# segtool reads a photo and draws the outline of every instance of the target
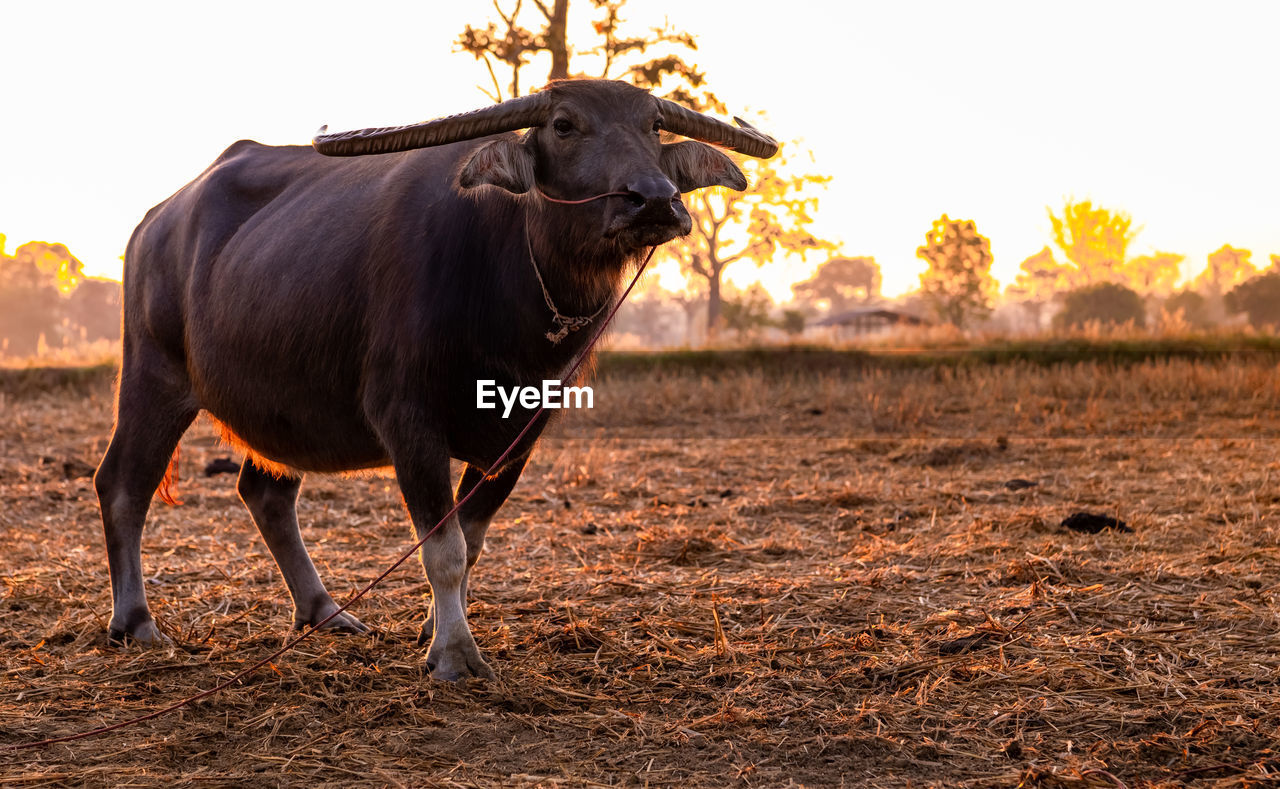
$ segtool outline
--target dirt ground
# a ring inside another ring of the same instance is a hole
[[[494,526],[473,580],[469,621],[499,679],[456,686],[430,681],[415,643],[428,589],[417,563],[407,563],[354,609],[375,637],[316,636],[239,685],[176,713],[98,738],[0,755],[0,785],[181,786],[1050,786],[1252,786],[1280,782],[1280,605],[1280,426],[1276,419],[1280,374],[1273,364],[1179,362],[1139,366],[884,372],[780,382],[752,375],[601,381],[592,414],[574,415],[545,442]],[[143,550],[152,610],[174,645],[153,651],[108,647],[109,585],[91,474],[110,434],[110,385],[103,382],[57,392],[0,394],[0,746],[72,733],[140,715],[216,684],[282,643],[292,611],[280,576],[234,491],[234,475],[202,476],[206,462],[226,454],[203,421],[183,441],[179,507],[154,504]],[[334,596],[344,600],[412,544],[392,477],[309,477],[299,506],[305,539]],[[1079,510],[1119,517],[1133,530],[1078,533],[1059,524]]]

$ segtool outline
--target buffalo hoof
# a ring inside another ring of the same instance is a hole
[[[432,679],[449,682],[460,682],[469,678],[494,679],[495,674],[480,654],[470,633],[466,632],[464,637],[456,637],[442,647],[439,643],[442,639],[436,638],[428,652],[427,659],[427,668]]]
[[[495,679],[496,675],[493,671],[477,652],[474,656],[451,664],[438,664],[428,661],[427,666],[432,679],[446,682],[459,683],[471,678],[490,680]]]
[[[327,632],[354,635],[365,634],[371,632],[370,628],[362,623],[354,616],[344,611],[329,619],[320,629]],[[314,617],[308,620],[295,619],[293,626],[293,631],[299,631],[307,629],[324,620],[327,615]]]
[[[114,622],[109,626],[108,637],[108,643],[115,646],[121,646],[134,645],[147,647],[154,646],[164,646],[170,644],[170,640],[160,632],[152,618],[133,626],[118,626]]]

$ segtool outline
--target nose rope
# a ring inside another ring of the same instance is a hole
[[[566,205],[578,205],[583,204],[607,197],[618,196],[629,196],[629,192],[618,191],[606,193],[578,200],[568,200],[553,198],[547,195],[540,187],[535,184],[533,188],[542,198],[551,202]]]

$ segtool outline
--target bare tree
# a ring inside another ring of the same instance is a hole
[[[601,68],[594,76],[612,79],[622,73],[634,84],[699,110],[724,109],[718,99],[706,89],[706,75],[677,54],[681,50],[693,51],[697,49],[695,37],[668,25],[649,28],[645,33],[629,33],[622,12],[627,0],[589,0],[599,15],[592,27],[600,39],[592,46],[579,50],[580,55],[600,58]],[[485,93],[497,102],[505,98],[495,69],[504,68],[511,72],[506,98],[518,96],[526,89],[521,83],[521,71],[539,53],[548,53],[551,61],[548,80],[565,79],[572,75],[570,64],[574,50],[568,39],[569,0],[530,0],[541,17],[537,32],[521,24],[524,0],[514,0],[509,11],[497,0],[492,5],[500,22],[489,21],[482,27],[467,25],[455,43],[458,51],[469,53],[486,64],[494,89]],[[649,60],[640,59],[655,48],[665,50]],[[665,92],[663,88],[669,75],[675,78]]]
[[[778,170],[787,160],[776,158],[769,160],[752,160],[742,164],[750,185],[747,191],[737,192],[721,189],[703,189],[690,201],[689,210],[693,220],[692,234],[664,246],[664,254],[678,262],[686,277],[697,281],[707,292],[707,332],[712,337],[718,331],[721,314],[723,273],[728,266],[742,260],[750,260],[758,266],[771,262],[779,252],[804,254],[811,251],[831,250],[834,246],[811,233],[810,228],[818,201],[811,187],[826,185],[830,177],[809,174],[785,175]]]

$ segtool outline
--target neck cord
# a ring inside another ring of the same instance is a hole
[[[527,224],[525,230],[526,243],[530,262],[541,289],[546,305],[552,314],[552,321],[555,328],[545,333],[546,338],[553,344],[557,344],[572,332],[577,331],[590,325],[595,319],[599,317],[610,304],[610,300],[606,299],[599,309],[589,316],[566,316],[559,311],[551,296],[539,269],[533,250]]]
[[[557,344],[571,333],[590,325],[610,305],[610,300],[606,299],[599,309],[589,316],[566,316],[559,311],[546,285],[537,263],[533,249],[526,219],[525,231],[526,245],[532,267],[541,289],[546,305],[552,314],[553,330],[545,333],[546,338],[553,344]],[[579,205],[612,196],[626,196],[627,192],[610,192],[579,200],[566,200],[549,197],[535,184],[533,189],[540,197],[550,202],[568,205]]]

